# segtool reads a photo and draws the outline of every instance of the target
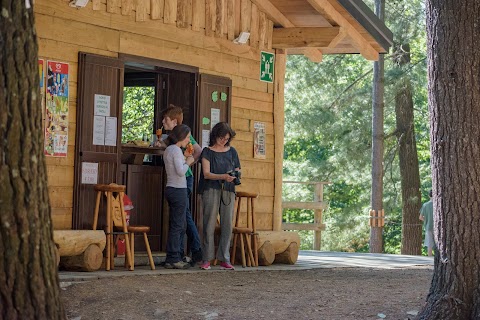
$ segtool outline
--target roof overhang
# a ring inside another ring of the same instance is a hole
[[[379,54],[388,52],[393,42],[393,34],[362,0],[252,0],[275,24],[273,39],[273,48],[280,49],[285,49],[288,54],[304,54],[314,61],[318,62],[322,60],[323,54],[337,54],[358,53],[369,60],[378,60]]]

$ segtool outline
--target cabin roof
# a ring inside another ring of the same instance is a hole
[[[393,42],[393,34],[365,3],[360,0],[251,0],[263,9],[274,22],[273,47],[279,49],[285,49],[288,54],[304,54],[314,61],[320,61],[323,54],[361,53],[368,60],[378,60],[378,53],[387,53]]]

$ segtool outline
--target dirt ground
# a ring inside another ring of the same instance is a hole
[[[109,319],[203,319],[322,319],[413,319],[415,312],[419,311],[425,300],[433,272],[431,268],[422,267],[409,269],[387,269],[345,268],[301,270],[289,271],[259,271],[245,272],[227,271],[215,272],[209,271],[190,273],[120,277],[74,283],[64,283],[62,294],[68,318],[72,320]]]

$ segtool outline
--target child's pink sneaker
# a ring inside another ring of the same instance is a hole
[[[221,262],[220,265],[221,269],[228,270],[235,270],[235,269],[230,263],[226,262]]]
[[[209,270],[211,269],[210,264],[210,262],[209,261],[205,261],[201,264],[200,268],[204,270]]]

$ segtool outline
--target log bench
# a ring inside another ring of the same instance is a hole
[[[106,239],[104,231],[100,230],[54,230],[54,242],[57,248],[57,262],[61,266],[68,270],[75,271],[96,271],[101,267],[103,259],[103,252],[106,243]]]
[[[258,255],[259,265],[267,266],[273,263],[295,264],[298,258],[300,243],[300,238],[297,232],[283,231],[257,231],[258,243]]]

